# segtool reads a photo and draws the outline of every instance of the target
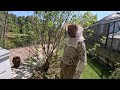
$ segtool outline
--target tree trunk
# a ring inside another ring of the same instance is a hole
[[[45,64],[44,63],[43,68],[44,72],[47,72],[49,68],[50,63],[49,58],[47,58]]]
[[[48,71],[50,63],[50,59],[52,58],[53,50],[49,56],[48,55],[45,63],[43,66],[43,69],[46,73]]]
[[[5,44],[7,33],[7,20],[8,10],[5,15],[5,16],[4,29],[3,27],[4,31],[3,29],[3,48],[7,47],[6,46]]]

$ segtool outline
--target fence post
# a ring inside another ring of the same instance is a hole
[[[110,47],[110,51],[111,51],[113,40],[115,28],[115,20],[114,22],[113,32],[112,35],[112,39]]]
[[[107,35],[105,45],[104,49],[105,48],[106,50],[108,39],[110,27],[110,22],[108,25]]]

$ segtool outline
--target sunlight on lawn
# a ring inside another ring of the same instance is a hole
[[[80,79],[100,79],[99,75],[87,64],[82,74],[81,75]]]

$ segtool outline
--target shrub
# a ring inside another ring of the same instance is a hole
[[[6,48],[9,49],[16,47],[15,46],[14,42],[8,39],[6,41]]]

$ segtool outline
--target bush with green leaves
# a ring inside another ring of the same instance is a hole
[[[44,70],[47,71],[48,71],[49,65],[50,65],[50,61],[51,61],[54,54],[54,53],[60,49],[60,46],[62,46],[64,42],[65,30],[62,29],[62,25],[65,20],[67,20],[71,13],[70,11],[38,11],[37,13],[36,11],[33,19],[34,24],[33,22],[33,25],[34,29],[33,33],[34,33],[36,37],[34,37],[38,42],[39,40],[39,43],[42,47],[43,51],[45,55],[45,64],[43,66]]]
[[[14,42],[9,39],[7,39],[5,43],[6,43],[6,48],[9,49],[15,48]]]
[[[111,76],[110,74],[109,79],[120,79],[120,63],[117,63],[113,66],[115,66],[115,68],[112,72],[111,70]]]

